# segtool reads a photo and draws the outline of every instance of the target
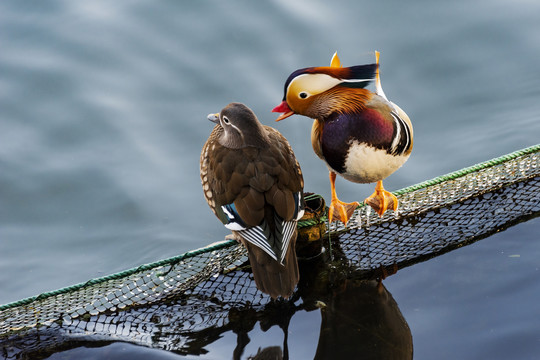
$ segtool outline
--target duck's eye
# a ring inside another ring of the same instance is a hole
[[[225,124],[229,124],[230,123],[229,119],[225,116],[223,116],[222,119]]]
[[[309,95],[305,92],[300,92],[299,95],[300,98],[303,99],[307,98],[308,96]]]

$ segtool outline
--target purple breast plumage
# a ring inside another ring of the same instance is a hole
[[[367,108],[359,113],[333,113],[323,124],[323,129],[320,141],[323,155],[328,165],[338,173],[342,173],[346,171],[345,166],[347,155],[353,142],[357,142],[372,147],[376,149],[385,150],[389,148],[392,142],[392,137],[395,131],[394,124],[383,117],[377,111]]]

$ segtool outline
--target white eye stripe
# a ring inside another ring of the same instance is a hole
[[[311,95],[315,95],[323,92],[330,89],[343,81],[326,74],[301,74],[294,78],[290,83],[287,88],[287,92],[292,91],[300,93],[301,92],[305,92]],[[305,90],[309,90],[309,92]]]
[[[371,82],[375,79],[371,78],[372,79],[367,78],[369,79],[343,79],[342,82],[351,83],[358,83],[367,82]]]
[[[227,133],[231,131],[231,128],[235,129],[242,138],[243,136],[243,134],[239,127],[233,124],[227,116],[223,115],[221,115],[220,120],[220,124],[225,131],[225,135],[227,135]]]

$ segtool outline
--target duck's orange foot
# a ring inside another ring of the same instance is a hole
[[[372,207],[377,213],[381,218],[386,211],[386,210],[390,208],[396,211],[398,207],[398,200],[396,196],[389,192],[384,189],[382,185],[382,181],[378,181],[375,191],[372,195],[364,200],[364,203]]]
[[[352,215],[355,209],[359,206],[358,202],[347,203],[343,202],[336,198],[334,200],[333,198],[329,207],[328,218],[330,222],[336,221],[340,221],[345,224],[346,224]]]

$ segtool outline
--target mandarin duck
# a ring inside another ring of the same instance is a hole
[[[246,247],[255,282],[258,289],[274,298],[291,296],[299,280],[299,272],[295,247],[297,235],[297,222],[304,214],[303,179],[301,169],[287,140],[275,129],[261,124],[254,113],[242,103],[231,103],[222,109],[220,113],[208,115],[208,119],[216,124],[202,150],[200,162],[200,173],[205,197],[212,211],[232,234],[227,238],[234,238]]]
[[[346,224],[359,204],[358,202],[346,203],[339,200],[336,194],[335,185],[336,173],[355,183],[377,183],[374,193],[363,202],[369,204],[381,217],[389,207],[397,211],[398,200],[394,195],[383,188],[382,181],[404,164],[409,157],[413,146],[413,131],[410,119],[400,107],[387,99],[381,87],[379,71],[379,53],[376,51],[376,63],[342,68],[336,52],[333,56],[330,67],[310,67],[294,71],[285,82],[283,102],[271,111],[283,113],[276,122],[295,114],[305,115],[314,119],[311,135],[311,140],[314,151],[327,164],[330,173],[331,195],[331,203],[329,207],[329,222],[340,220]],[[364,88],[375,80],[375,93]]]

